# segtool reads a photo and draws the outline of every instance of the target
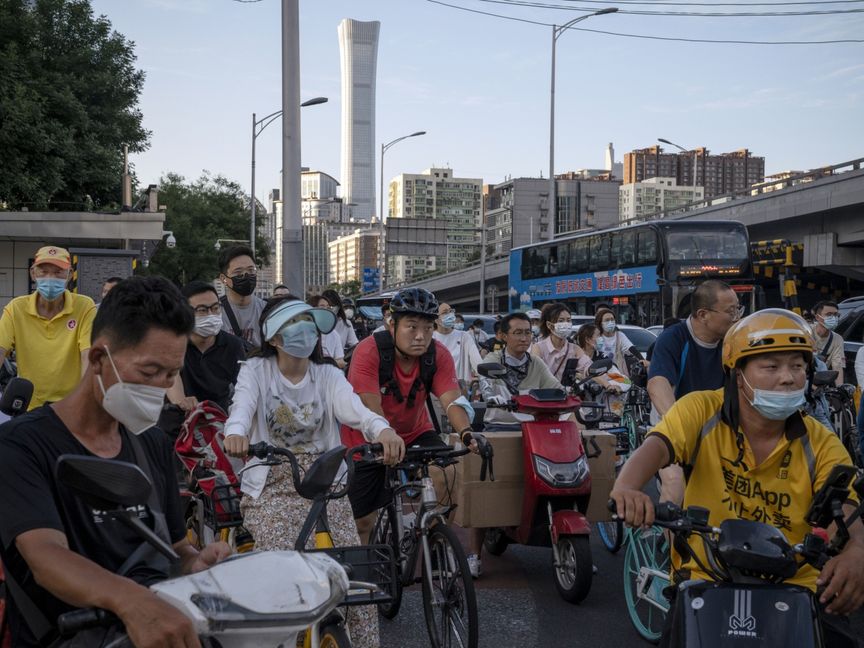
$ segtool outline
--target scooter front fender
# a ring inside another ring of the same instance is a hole
[[[583,513],[573,510],[560,510],[553,513],[550,527],[553,545],[557,543],[560,536],[571,535],[589,535],[591,529],[590,524]]]

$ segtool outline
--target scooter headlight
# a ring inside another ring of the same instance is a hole
[[[554,487],[566,487],[570,488],[579,486],[589,475],[589,469],[587,457],[583,455],[573,462],[563,463],[556,463],[534,454],[533,458],[536,472],[545,482]]]

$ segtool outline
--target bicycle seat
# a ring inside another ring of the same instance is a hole
[[[339,472],[345,457],[346,447],[341,445],[322,454],[306,472],[297,489],[298,494],[307,499],[314,499],[319,496],[326,494],[330,489]]]

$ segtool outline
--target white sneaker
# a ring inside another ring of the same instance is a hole
[[[467,557],[467,561],[470,573],[472,578],[476,579],[480,576],[481,572],[481,561],[476,554],[469,554]]]

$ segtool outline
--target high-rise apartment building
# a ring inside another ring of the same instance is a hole
[[[704,196],[702,186],[679,186],[674,177],[654,177],[641,182],[621,185],[619,191],[619,214],[621,222],[636,218],[649,217],[654,214],[668,210],[672,210],[692,202],[702,200]]]
[[[401,174],[390,182],[388,194],[388,219],[406,219],[426,228],[425,220],[445,221],[446,232],[445,253],[416,255],[398,254],[387,254],[387,276],[391,282],[407,281],[419,275],[434,271],[461,267],[479,258],[480,252],[480,232],[482,201],[482,180],[477,178],[456,178],[450,168],[430,168],[419,174]],[[411,236],[404,228],[399,228],[400,235]]]
[[[377,53],[380,21],[364,22],[345,18],[339,23],[338,32],[341,60],[341,165],[342,195],[345,202],[355,204],[355,219],[369,221],[375,213],[375,109]]]
[[[654,177],[674,178],[679,186],[703,186],[705,198],[748,189],[752,185],[763,181],[765,172],[765,157],[753,157],[748,149],[742,149],[729,153],[713,155],[704,147],[686,152],[667,153],[658,145],[647,148],[634,150],[624,155],[624,183],[629,184],[643,181]],[[694,154],[696,159],[694,183]]]
[[[362,282],[364,269],[374,270],[378,268],[378,249],[380,234],[379,228],[367,228],[356,229],[351,233],[329,242],[330,278],[332,283],[343,284],[353,281]]]

